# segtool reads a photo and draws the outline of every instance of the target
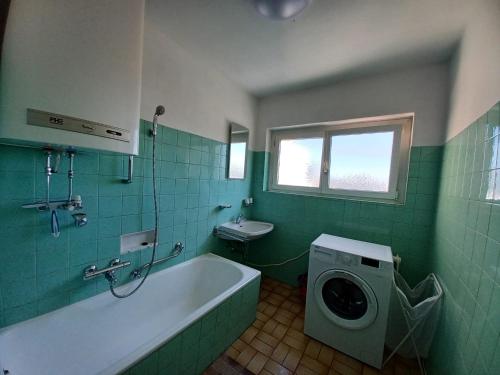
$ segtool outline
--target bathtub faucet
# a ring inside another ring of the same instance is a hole
[[[105,272],[105,278],[107,279],[109,283],[113,285],[116,284],[117,280],[117,278],[115,269],[108,270],[110,271]],[[110,267],[112,267],[120,264],[120,261],[117,257],[116,259],[112,260],[110,264]]]

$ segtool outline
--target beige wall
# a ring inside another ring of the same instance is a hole
[[[160,119],[161,124],[221,141],[228,142],[229,129],[226,121],[233,121],[250,129],[251,145],[255,133],[254,128],[255,99],[241,88],[228,79],[220,72],[195,59],[154,25],[148,18],[146,8],[142,85],[141,118],[148,120],[152,118],[156,105],[160,104],[165,106],[167,112]]]
[[[432,64],[340,82],[336,84],[267,97],[259,100],[258,107],[258,123],[256,145],[257,150],[265,150],[266,129],[273,127],[329,121],[408,112],[416,112],[414,129],[413,144],[418,146],[443,144],[448,104],[449,73],[447,64]]]
[[[461,45],[453,61],[452,78],[452,86],[450,98],[450,109],[446,140],[452,138],[500,100],[500,0],[475,0],[477,2],[471,12],[462,40]]]

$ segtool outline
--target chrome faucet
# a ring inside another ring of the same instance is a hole
[[[236,224],[240,224],[242,220],[243,221],[245,219],[243,215],[241,213],[235,218],[234,223]]]
[[[109,283],[113,285],[116,284],[117,280],[116,271],[115,269],[111,269],[106,272],[105,273],[105,277],[108,281]],[[119,259],[117,258],[115,259],[114,259],[110,262],[109,267],[115,267],[119,265],[121,263]]]

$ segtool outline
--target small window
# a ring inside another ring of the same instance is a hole
[[[400,115],[338,122],[299,127],[275,129],[271,130],[272,146],[270,176],[270,191],[299,192],[364,199],[373,199],[403,203],[406,187],[413,114]]]

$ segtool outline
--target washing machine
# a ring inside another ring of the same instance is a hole
[[[393,259],[390,247],[330,235],[322,233],[311,245],[309,259],[308,284],[304,332],[309,336],[378,369],[382,368],[384,345],[393,277]]]

